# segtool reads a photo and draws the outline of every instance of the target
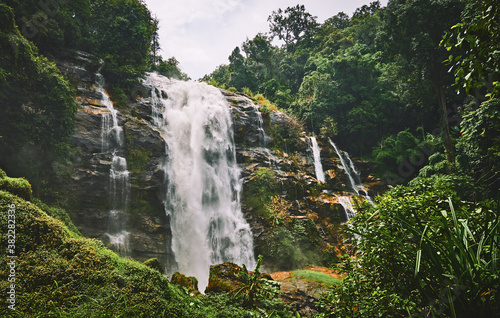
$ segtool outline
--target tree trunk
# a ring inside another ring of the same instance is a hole
[[[442,116],[441,123],[443,139],[445,150],[446,157],[448,161],[454,169],[455,167],[455,159],[454,148],[452,140],[450,133],[448,121],[448,116],[444,92],[442,85],[438,84],[437,90],[438,96],[438,101],[440,109],[442,112]]]

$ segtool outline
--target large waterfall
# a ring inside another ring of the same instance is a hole
[[[102,152],[111,154],[111,159],[109,195],[111,209],[108,217],[107,234],[114,250],[126,256],[129,250],[128,245],[128,233],[125,226],[128,216],[126,212],[130,188],[129,175],[126,159],[119,155],[123,153],[124,143],[124,137],[123,128],[119,126],[116,109],[114,109],[113,104],[104,89],[104,82],[102,77],[98,72],[97,77],[97,86],[96,90],[100,93],[102,105],[106,107],[107,111],[102,113],[102,128],[101,132],[102,142]]]
[[[172,238],[171,246],[175,259],[176,268],[167,268],[167,272],[179,271],[184,274],[197,277],[201,292],[207,285],[210,265],[231,261],[251,268],[255,265],[252,233],[242,214],[239,200],[241,187],[240,171],[237,165],[230,110],[221,92],[216,88],[203,83],[178,81],[169,79],[151,72],[145,80],[145,85],[152,88],[152,113],[155,124],[159,128],[166,143],[167,160],[164,165],[166,188],[164,202],[166,214],[170,219]]]

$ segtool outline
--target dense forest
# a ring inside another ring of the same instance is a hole
[[[351,15],[341,12],[320,23],[302,4],[269,13],[269,30],[244,41],[229,54],[228,62],[201,79],[212,85],[268,101],[265,111],[280,110],[295,118],[305,129],[321,138],[331,138],[352,155],[377,164],[377,175],[393,187],[372,204],[356,201],[357,213],[345,230],[353,248],[331,266],[345,275],[342,283],[331,288],[318,304],[319,317],[500,317],[499,273],[500,249],[500,49],[500,0],[390,0],[385,8],[377,0],[359,8]],[[155,71],[169,77],[188,79],[174,57],[164,60],[159,53],[158,22],[142,0],[77,0],[67,1],[2,0],[0,7],[0,201],[2,205],[2,243],[6,240],[6,207],[13,199],[23,212],[19,224],[34,214],[43,225],[30,235],[50,233],[46,241],[29,236],[26,241],[33,259],[53,258],[51,278],[64,280],[64,257],[81,245],[86,249],[83,257],[97,257],[89,264],[82,260],[73,279],[90,279],[82,287],[95,298],[75,297],[56,285],[51,298],[33,287],[26,298],[43,317],[82,315],[93,306],[63,310],[61,303],[87,304],[96,301],[125,316],[200,317],[293,317],[288,307],[275,299],[276,291],[247,272],[247,284],[237,295],[193,296],[169,284],[159,273],[109,254],[98,242],[82,238],[60,208],[48,208],[41,200],[64,208],[65,198],[57,186],[69,159],[77,155],[68,142],[76,122],[75,86],[55,65],[75,51],[91,52],[101,61],[93,67],[102,73],[115,105],[125,108],[137,95],[137,86],[146,72]],[[99,275],[106,275],[105,281],[131,281],[130,290],[109,288],[96,295],[94,289],[103,287]],[[24,263],[35,283],[48,274],[25,258]],[[60,242],[59,255],[35,249],[36,242],[47,246]],[[67,224],[53,223],[41,209]],[[97,316],[112,316],[104,309]],[[2,268],[2,284],[8,272]]]
[[[495,168],[483,162],[473,167],[467,164],[475,155],[470,146],[482,129],[478,127],[469,127],[479,115],[481,102],[494,103],[498,90],[498,52],[495,47],[496,9],[494,1],[481,2],[451,1],[392,1],[384,8],[376,1],[357,9],[351,16],[341,12],[321,24],[301,5],[273,12],[268,18],[270,30],[245,41],[240,47],[236,47],[229,57],[230,64],[220,66],[204,79],[212,84],[245,92],[261,93],[278,107],[302,121],[309,130],[321,136],[329,136],[351,153],[377,162],[391,183],[403,183],[418,175],[421,168],[431,162],[421,157],[433,157],[432,163],[421,171],[422,176],[453,171],[489,181],[481,183],[494,193],[488,193],[494,197],[499,184]],[[495,132],[491,131],[491,136],[483,136],[494,144]],[[275,37],[284,43],[280,46],[273,45]],[[463,121],[464,116],[471,120]]]

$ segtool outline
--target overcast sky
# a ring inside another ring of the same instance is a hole
[[[174,56],[180,63],[181,70],[193,79],[197,79],[212,72],[219,64],[228,64],[228,57],[236,46],[240,46],[247,38],[253,38],[258,32],[269,32],[268,16],[275,10],[294,6],[300,3],[305,5],[306,11],[315,16],[320,23],[341,11],[351,16],[355,9],[374,0],[230,0],[145,0],[149,10],[160,20],[160,43],[162,50],[161,55],[166,59]],[[387,5],[387,0],[380,1],[383,6]]]

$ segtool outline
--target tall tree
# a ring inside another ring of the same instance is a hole
[[[267,18],[270,25],[270,30],[272,35],[277,37],[285,42],[289,51],[293,52],[298,42],[311,36],[312,36],[312,32],[317,26],[316,17],[307,12],[304,5],[297,5],[294,7],[289,7],[284,10],[280,9],[273,11],[271,15]]]
[[[450,53],[455,54],[450,56],[449,63],[453,64],[453,68],[456,79],[456,84],[460,84],[469,93],[474,89],[485,85],[491,97],[497,97],[500,92],[500,56],[498,45],[500,42],[500,0],[475,0],[470,2],[467,8],[462,15],[462,21],[454,26],[452,31],[444,40],[445,45]]]
[[[454,166],[454,148],[449,128],[447,114],[447,107],[445,91],[450,84],[451,80],[443,61],[447,58],[446,51],[439,44],[444,32],[460,20],[460,15],[465,6],[465,0],[390,0],[382,16],[384,23],[379,39],[379,43],[383,51],[390,57],[398,61],[403,74],[415,83],[413,87],[418,88],[426,87],[427,89],[434,88],[434,98],[437,102],[441,113],[441,127],[447,160]]]

